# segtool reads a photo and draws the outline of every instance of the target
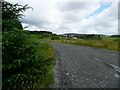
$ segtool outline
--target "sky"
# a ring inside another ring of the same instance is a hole
[[[103,34],[107,35],[118,34],[118,0],[5,0],[13,3],[17,3],[23,5],[27,4],[35,10],[30,9],[25,12],[24,15],[25,15],[21,21],[22,21],[22,24],[25,28],[26,26],[29,27],[25,29],[33,31],[34,30],[40,31],[41,30],[50,31],[57,34],[71,33],[90,34]]]

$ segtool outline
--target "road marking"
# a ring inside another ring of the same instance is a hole
[[[111,67],[118,72],[120,72],[120,68],[118,66],[111,64],[107,63],[103,61],[98,58],[95,58],[95,60],[100,61],[100,62],[110,66]]]
[[[115,77],[120,78],[120,76],[118,74],[114,74]]]
[[[119,67],[112,64],[111,65],[116,71],[120,72],[120,68]]]

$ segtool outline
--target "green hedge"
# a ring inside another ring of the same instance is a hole
[[[3,47],[2,49],[3,51],[2,55],[3,59],[2,63],[3,71],[3,89],[14,88],[27,88],[36,87],[38,82],[39,82],[40,78],[41,78],[46,75],[47,69],[47,64],[49,64],[49,62],[48,63],[41,57],[43,56],[38,55],[36,48],[38,45],[39,44],[35,42],[31,42],[30,37],[30,35],[24,31],[16,29],[14,29],[14,30],[6,32],[4,32],[3,37]],[[49,61],[51,60],[47,60]]]

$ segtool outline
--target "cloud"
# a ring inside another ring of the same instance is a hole
[[[74,21],[79,21],[84,18],[88,16],[88,15],[92,13],[100,7],[99,3],[95,2],[97,3],[87,2],[60,2],[62,3],[58,3],[58,8],[62,13],[62,17],[63,15],[64,20],[72,21],[76,20]]]
[[[72,3],[66,5],[70,5],[70,6],[65,6],[65,7],[62,5],[61,4],[62,8],[66,8],[67,7],[67,9],[62,9],[63,13],[63,27],[65,27],[65,31],[68,32],[72,32],[87,33],[108,34],[118,34],[118,20],[117,22],[118,16],[117,11],[118,7],[117,6],[117,2],[113,2],[111,6],[105,9],[101,12],[95,15],[96,16],[92,16],[89,18],[85,18],[86,16],[92,14],[90,13],[94,13],[98,8],[99,10],[101,3],[83,3],[82,1],[82,6],[80,7],[81,6],[77,3],[78,4],[74,3],[73,7],[76,4],[76,8],[75,6],[73,10],[72,11],[71,5]],[[108,2],[104,2],[104,3],[101,4],[103,5],[108,4]],[[67,4],[63,4],[65,5]],[[96,6],[97,5],[99,6]],[[92,9],[89,9],[90,8]]]
[[[61,2],[58,4],[58,8],[62,11],[70,11],[77,10],[81,10],[86,8],[87,10],[88,4],[89,3],[79,2]]]
[[[28,26],[30,30],[48,30],[58,34],[67,33],[86,33],[105,34],[117,34],[118,32],[118,0],[113,1],[111,5],[109,6],[108,6],[110,2],[81,2],[69,1],[70,0],[62,2],[61,0],[33,0],[12,0],[12,2],[18,2],[21,4],[29,4],[34,10],[35,11],[29,10],[28,9],[25,13],[24,12],[25,16],[22,21],[23,22],[23,26]],[[101,8],[103,9],[99,12],[98,10],[102,9]],[[100,13],[95,13],[98,12]]]
[[[117,9],[116,5],[117,7],[117,3],[114,3],[112,6],[106,9],[102,12],[99,14],[88,19],[84,19],[83,22],[85,23],[81,25],[82,29],[86,29],[84,30],[88,31],[88,33],[92,32],[92,30],[97,31],[94,33],[105,34],[118,34],[118,17],[117,19],[118,16],[116,8]]]

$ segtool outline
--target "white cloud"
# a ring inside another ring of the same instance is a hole
[[[106,4],[106,2],[102,3],[96,2],[90,2],[79,0],[83,2],[76,2],[72,0],[73,1],[68,2],[68,0],[63,2],[61,2],[61,0],[23,0],[11,0],[11,2],[18,2],[21,4],[26,4],[28,3],[33,9],[34,7],[34,11],[30,10],[28,10],[24,13],[25,15],[24,19],[23,20],[23,26],[28,26],[30,30],[49,30],[55,33],[59,33],[57,34],[64,33],[83,33],[108,34],[117,34],[118,32],[118,9],[118,0],[112,2],[112,6],[104,10],[100,13],[89,18],[86,18],[89,16],[97,10],[101,5]],[[100,0],[99,0],[97,1],[102,1]]]
[[[67,18],[66,19],[73,21],[69,23],[72,23],[75,21],[73,20],[72,19],[74,19],[76,16],[76,20],[81,21],[79,22],[78,22],[77,26],[73,25],[75,24],[72,25],[75,26],[74,28],[72,27],[71,26],[72,24],[70,24],[67,26],[71,25],[70,26],[68,29],[69,32],[70,28],[71,27],[71,31],[74,29],[78,31],[76,32],[83,33],[92,33],[97,34],[95,33],[102,34],[118,34],[118,16],[117,11],[118,7],[117,9],[117,4],[115,1],[112,6],[106,9],[102,12],[97,15],[94,16],[90,18],[86,19],[84,17],[80,18],[77,17],[77,15],[73,18],[71,16],[71,19],[70,18],[69,19],[70,14],[68,14],[68,18],[66,15]],[[89,11],[88,15],[91,11],[89,10],[88,13]],[[87,14],[85,14],[81,15],[84,16]],[[80,14],[78,14],[79,15],[80,17]],[[64,22],[67,23],[69,22]],[[87,11],[86,9],[85,11]]]
[[[107,9],[100,13],[100,14],[93,17],[90,18],[92,19],[89,19],[86,21],[90,23],[88,24],[94,23],[90,26],[92,26],[91,29],[95,29],[97,33],[108,34],[118,34],[118,15],[117,8],[118,10],[117,3],[113,3],[113,5]]]

